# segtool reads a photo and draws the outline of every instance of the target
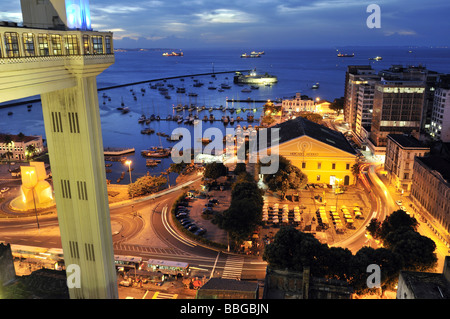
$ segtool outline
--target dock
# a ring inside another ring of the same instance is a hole
[[[104,149],[104,156],[121,156],[127,154],[133,153],[135,152],[135,148],[111,148],[109,147]]]

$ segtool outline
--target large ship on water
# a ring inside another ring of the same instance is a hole
[[[184,55],[183,52],[178,52],[180,53],[175,52],[171,52],[171,53],[166,52],[162,54],[164,55],[162,56],[182,56]]]
[[[278,80],[276,76],[270,75],[267,73],[260,75],[256,73],[256,69],[254,69],[247,75],[245,75],[240,72],[236,72],[236,73],[234,77],[234,83],[253,84],[270,84],[278,82]]]
[[[259,52],[253,51],[249,54],[245,53],[241,54],[241,58],[260,58],[262,54],[263,55],[266,53],[263,51]]]
[[[353,53],[351,54],[339,53],[338,52],[337,57],[353,57],[356,55]]]

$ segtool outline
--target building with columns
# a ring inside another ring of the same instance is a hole
[[[112,32],[95,32],[91,27],[88,0],[51,0],[29,1],[22,0],[23,26],[19,27],[15,24],[3,23],[0,28],[0,102],[8,101],[36,95],[41,97],[47,143],[53,180],[62,245],[66,267],[76,265],[79,272],[67,274],[77,277],[76,284],[69,288],[70,298],[99,299],[118,298],[117,280],[114,259],[108,198],[107,193],[103,146],[98,101],[96,76],[114,63]]]

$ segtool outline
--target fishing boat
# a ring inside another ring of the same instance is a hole
[[[125,107],[121,110],[123,114],[125,114],[129,112],[130,111],[128,107]]]
[[[312,85],[312,89],[317,89],[321,86],[320,85],[319,83],[314,83],[316,84]]]
[[[378,61],[382,60],[383,58],[379,56],[377,56],[373,58],[369,58],[369,60],[373,60]]]

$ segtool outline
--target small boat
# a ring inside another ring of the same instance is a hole
[[[124,107],[122,110],[122,113],[125,114],[129,112],[130,111],[128,107]]]
[[[155,131],[153,129],[149,128],[144,128],[146,129],[141,130],[141,134],[148,134],[146,135],[153,134]]]
[[[210,121],[214,121],[215,119],[214,115],[211,114],[209,118]]]
[[[252,92],[252,90],[248,88],[244,88],[241,92],[247,93]]]
[[[373,60],[378,61],[382,60],[383,58],[379,56],[377,56],[373,58],[369,58],[369,60]]]
[[[312,89],[317,89],[321,86],[320,85],[319,83],[315,83],[312,87]]]
[[[211,90],[216,90],[217,88],[213,86],[209,86],[208,89]]]
[[[144,114],[140,116],[138,120],[138,123],[144,123],[146,121],[146,117]]]
[[[208,121],[208,118],[206,114],[203,118],[203,121],[206,121],[204,122]]]
[[[147,159],[146,162],[146,166],[149,167],[154,167],[161,163],[161,160]]]
[[[158,158],[162,158],[169,157],[171,153],[171,150],[168,148],[165,149],[161,147],[158,147],[158,148],[150,150],[143,150],[142,149],[141,154],[146,157]]]
[[[8,116],[14,115],[12,114],[14,113],[10,111],[9,113],[8,111]]]

